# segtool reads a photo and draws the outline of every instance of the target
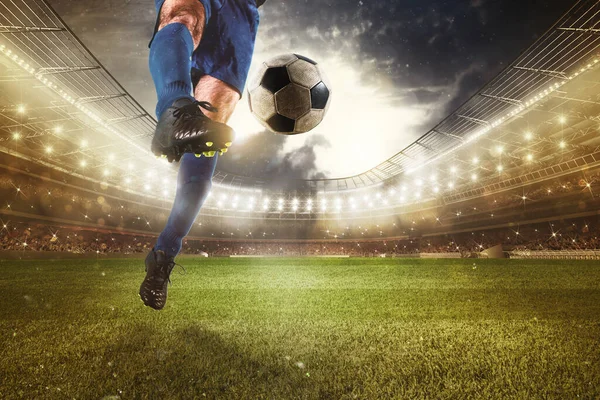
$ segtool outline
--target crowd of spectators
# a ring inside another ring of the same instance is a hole
[[[356,257],[397,256],[424,253],[460,253],[464,256],[479,252],[499,244],[506,250],[577,250],[600,249],[600,222],[597,218],[592,220],[579,219],[570,221],[559,221],[518,227],[426,237],[418,237],[395,240],[386,239],[350,240],[346,239],[320,240],[284,240],[270,239],[256,240],[190,239],[183,242],[182,254],[205,254],[216,257],[239,256],[313,256],[344,255]],[[0,232],[0,251],[49,251],[88,254],[123,254],[146,253],[151,249],[156,239],[155,235],[138,235],[112,231],[61,227],[52,227],[42,224],[29,224],[24,222],[4,224]]]

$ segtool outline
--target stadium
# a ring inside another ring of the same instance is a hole
[[[121,84],[45,0],[12,0],[0,3],[0,256],[1,398],[233,398],[350,398],[600,398],[600,268],[600,2],[579,0],[488,83],[408,146],[392,148],[398,153],[357,175],[338,178],[279,179],[217,168],[211,191],[176,261],[186,268],[173,274],[168,305],[159,313],[142,306],[136,290],[143,276],[143,259],[168,219],[176,188],[177,165],[154,157],[148,145],[157,120]]]

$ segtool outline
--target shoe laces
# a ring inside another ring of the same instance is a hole
[[[178,108],[173,112],[173,116],[178,119],[181,118],[184,120],[188,120],[192,118],[197,116],[204,115],[200,108],[204,109],[211,112],[218,112],[218,109],[209,102],[205,101],[195,101],[190,104]]]
[[[168,283],[171,284],[171,282],[170,277],[171,273],[176,266],[180,267],[183,271],[184,272],[180,274],[184,276],[187,272],[184,267],[180,264],[176,263],[172,260],[170,260],[159,266],[161,267],[160,268],[166,275]]]

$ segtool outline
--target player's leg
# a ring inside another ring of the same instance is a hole
[[[258,14],[254,0],[223,0],[214,24],[206,27],[202,34],[202,40],[194,54],[194,76],[199,77],[194,93],[197,100],[209,102],[217,106],[207,111],[207,116],[216,124],[226,124],[240,98],[244,86],[253,52],[258,22]],[[155,246],[146,259],[147,274],[140,289],[140,295],[145,304],[156,309],[162,309],[166,303],[168,278],[174,265],[174,258],[180,250],[183,238],[187,235],[210,189],[217,158],[197,157],[187,153],[182,159],[178,179],[178,186],[173,208],[166,225]],[[220,149],[226,151],[228,146]]]
[[[213,120],[222,123],[227,123],[234,111],[240,99],[240,94],[238,90],[229,84],[221,80],[209,75],[204,75],[199,80],[195,87],[194,95],[196,99],[204,99],[214,105],[218,110],[217,112],[206,112],[206,115]]]
[[[162,309],[166,303],[167,295],[167,283],[171,272],[175,265],[174,258],[181,250],[183,239],[189,232],[212,186],[212,177],[214,173],[218,157],[197,157],[192,154],[186,154],[182,156],[178,177],[178,181],[176,194],[172,209],[165,227],[159,236],[156,244],[146,259],[147,274],[140,288],[140,296],[145,304],[156,309]],[[196,98],[206,99],[212,103],[218,105],[218,110],[209,114],[210,118],[223,123],[227,122],[240,98],[239,93],[229,85],[213,77],[205,76],[200,79],[195,92]]]
[[[197,157],[191,154],[186,154],[182,157],[178,177],[178,183],[176,195],[172,210],[166,225],[159,237],[155,246],[155,250],[164,252],[169,259],[175,257],[180,251],[183,239],[189,232],[212,186],[212,180],[218,157]],[[239,93],[229,85],[211,76],[203,76],[196,85],[195,96],[199,99],[205,99],[218,107],[218,111],[206,113],[211,119],[224,123],[229,120],[240,98]]]
[[[150,46],[149,68],[155,85],[158,99],[156,110],[158,122],[152,142],[152,151],[157,155],[165,155],[169,161],[178,160],[184,152],[200,153],[206,151],[213,151],[228,148],[225,144],[233,141],[234,135],[232,130],[224,124],[215,122],[205,116],[200,107],[213,112],[217,110],[204,99],[196,101],[192,95],[191,64],[192,55],[201,41],[212,11],[212,5],[215,0],[156,0],[156,6],[159,13],[155,33]]]

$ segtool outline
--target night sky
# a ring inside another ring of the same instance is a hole
[[[550,27],[575,2],[564,0],[547,1],[525,0],[467,0],[445,1],[421,0],[390,1],[346,0],[292,1],[268,0],[261,10],[261,21],[251,75],[257,64],[274,55],[293,52],[305,55],[324,65],[332,84],[333,95],[331,108],[323,123],[309,134],[287,137],[265,132],[249,113],[246,98],[242,99],[231,122],[240,137],[230,152],[219,161],[219,168],[226,171],[282,181],[291,178],[341,177],[363,172],[396,153],[430,129],[503,69]],[[51,4],[80,38],[112,74],[150,113],[154,110],[156,97],[147,66],[148,42],[154,25],[155,15],[153,2],[148,0],[121,1],[50,0]]]

